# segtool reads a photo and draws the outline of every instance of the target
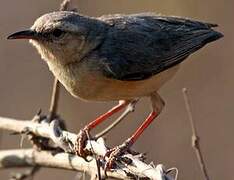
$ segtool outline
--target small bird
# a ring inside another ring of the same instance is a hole
[[[87,125],[84,129],[80,131],[77,142],[77,154],[81,156],[85,157],[85,153],[84,149],[87,138],[85,132],[89,131],[114,114],[124,108],[135,100],[142,97],[148,97],[151,99],[152,111],[140,127],[121,145],[110,150],[108,154],[109,159],[106,166],[112,168],[114,159],[123,154],[132,146],[143,132],[160,113],[164,106],[164,102],[157,92],[162,86],[165,83],[173,77],[178,70],[181,64],[187,57],[207,44],[224,36],[219,32],[215,31],[216,24],[205,23],[185,18],[175,17],[160,16],[153,13],[146,13],[127,15],[118,14],[112,15],[105,15],[97,18],[80,15],[79,13],[66,11],[59,11],[46,14],[38,18],[29,30],[17,32],[9,36],[8,39],[29,39],[31,43],[35,46],[41,56],[46,62],[54,75],[73,96],[86,100],[93,101],[114,101],[118,100],[119,104]]]

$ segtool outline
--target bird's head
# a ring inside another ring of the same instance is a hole
[[[95,41],[91,42],[91,41],[88,42],[90,32],[93,29],[97,29],[95,23],[95,19],[85,17],[78,14],[78,13],[66,11],[55,12],[46,14],[38,18],[34,23],[30,29],[22,31],[17,32],[8,36],[8,39],[29,39],[32,44],[36,47],[38,51],[45,60],[52,63],[57,61],[58,63],[65,64],[69,63],[73,61],[78,60],[88,52],[96,43]]]

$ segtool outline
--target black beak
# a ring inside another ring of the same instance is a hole
[[[12,34],[7,37],[7,39],[37,39],[37,33],[31,30],[27,30],[23,31],[20,31]]]

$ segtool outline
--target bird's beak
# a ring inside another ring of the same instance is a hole
[[[20,31],[12,34],[7,37],[7,39],[37,39],[37,33],[34,31],[30,30],[26,30],[24,31]]]

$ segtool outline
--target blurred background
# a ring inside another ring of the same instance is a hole
[[[234,4],[233,0],[155,0],[80,0],[75,2],[80,13],[92,16],[99,16],[104,14],[123,13],[155,12],[167,15],[183,16],[219,24],[218,30],[225,34],[224,38],[207,46],[187,59],[173,80],[169,81],[159,92],[166,102],[166,106],[160,116],[145,132],[133,148],[138,151],[147,153],[148,161],[153,161],[157,164],[162,163],[168,167],[176,166],[179,170],[179,180],[200,180],[202,176],[193,150],[191,146],[191,130],[186,112],[181,89],[185,87],[189,88],[193,115],[201,141],[201,147],[211,180],[234,179],[233,170],[234,154],[234,123],[233,119],[234,115],[234,70],[234,35],[233,10]],[[53,77],[46,65],[40,58],[35,49],[26,41],[7,41],[6,37],[11,33],[31,26],[35,19],[45,13],[57,10],[61,1],[49,0],[23,0],[19,1],[9,0],[1,0],[0,15],[0,116],[12,117],[20,119],[31,119],[39,108],[42,108],[43,112],[47,113],[52,89]],[[75,99],[62,88],[59,105],[59,114],[67,121],[68,129],[73,132],[78,132],[80,128],[100,114],[106,111],[116,103],[101,103],[85,102]],[[142,99],[136,107],[136,111],[108,135],[108,144],[112,146],[119,144],[139,126],[150,110],[150,105],[148,99]],[[76,173],[68,171],[49,169],[44,168],[33,179],[74,179]],[[3,132],[0,149],[8,149],[19,148],[19,136],[11,136],[8,132]],[[12,170],[0,170],[0,179],[9,179],[9,174],[13,171]]]

